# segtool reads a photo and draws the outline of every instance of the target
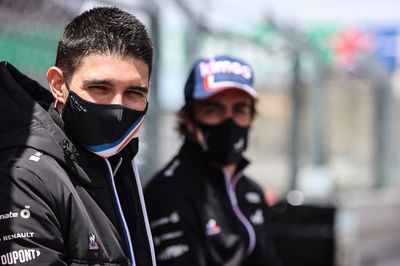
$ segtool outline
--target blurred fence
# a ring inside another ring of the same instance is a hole
[[[58,40],[67,21],[79,12],[82,2],[74,1],[57,1],[59,2],[45,0],[31,1],[15,0],[2,0],[0,3],[0,60],[6,60],[18,67],[25,73],[33,78],[38,80],[41,84],[46,84],[45,80],[47,69],[54,64]]]

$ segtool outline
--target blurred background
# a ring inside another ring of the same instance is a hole
[[[400,172],[399,119],[397,115],[400,97],[400,74],[398,66],[400,51],[400,2],[393,0],[370,1],[354,0],[296,0],[249,0],[245,1],[233,0],[121,0],[117,1],[51,0],[0,0],[0,61],[6,60],[48,88],[45,76],[48,68],[54,64],[58,39],[66,23],[81,12],[96,6],[117,6],[134,14],[146,24],[154,40],[156,51],[149,103],[149,114],[140,136],[140,149],[138,160],[143,185],[176,153],[182,141],[176,130],[176,113],[183,103],[183,87],[192,62],[200,56],[227,54],[243,59],[253,66],[255,73],[255,86],[261,96],[257,107],[258,114],[251,132],[250,146],[246,155],[253,161],[247,173],[263,187],[270,205],[276,243],[286,265],[400,265]]]

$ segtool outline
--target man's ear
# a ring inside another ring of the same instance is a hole
[[[58,67],[54,66],[53,66],[51,67],[50,67],[47,73],[47,78],[50,89],[57,104],[58,103],[65,104],[66,99],[68,95],[68,89],[67,89],[62,71]]]

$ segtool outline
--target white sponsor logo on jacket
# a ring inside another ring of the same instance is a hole
[[[23,263],[34,260],[35,259],[41,255],[39,254],[41,254],[39,250],[31,249],[21,249],[21,250],[9,252],[0,256],[1,265],[13,265]]]

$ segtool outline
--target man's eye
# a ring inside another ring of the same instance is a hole
[[[238,105],[240,106],[235,106],[234,109],[234,113],[241,114],[248,114],[252,111],[251,110],[250,106],[246,105]]]
[[[248,114],[250,112],[249,108],[240,108],[235,112],[242,114]]]
[[[146,98],[145,92],[144,94],[142,91],[133,90],[129,90],[131,91],[127,91],[127,94],[130,96],[135,97]]]
[[[225,111],[221,108],[215,107],[208,107],[203,109],[204,114],[211,115],[218,115],[223,113]]]
[[[203,111],[206,113],[212,113],[217,111],[217,108],[213,107],[206,107],[208,108],[204,108]]]
[[[144,94],[138,91],[127,91],[128,94],[139,95],[141,95]]]

